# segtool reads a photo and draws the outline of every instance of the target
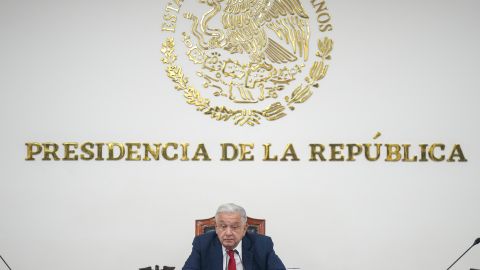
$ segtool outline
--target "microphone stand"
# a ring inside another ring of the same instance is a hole
[[[12,270],[5,260],[4,260],[2,256],[0,255],[1,260],[2,260],[9,270]]]
[[[456,260],[451,264],[453,265],[451,265],[446,269],[448,270],[458,262],[469,250],[479,243],[480,243],[480,238],[477,238],[471,246]]]

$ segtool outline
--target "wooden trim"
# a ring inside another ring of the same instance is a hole
[[[206,228],[215,226],[215,217],[211,217],[211,218],[204,219],[200,219],[195,221],[195,236],[197,236],[203,234],[205,229]],[[259,219],[255,218],[247,217],[247,224],[249,227],[252,226],[257,228],[258,234],[260,234],[265,235],[266,227],[265,223],[266,223],[265,219]]]

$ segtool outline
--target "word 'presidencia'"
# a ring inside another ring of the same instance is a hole
[[[285,161],[298,161],[305,160],[311,162],[352,162],[362,160],[372,162],[378,161],[393,162],[468,162],[460,144],[448,145],[442,143],[422,144],[370,143],[332,143],[328,144],[312,143],[297,147],[291,143],[276,148],[270,143],[265,143],[258,147],[253,143],[221,143],[216,147],[208,147],[203,143],[196,144],[171,142],[164,143],[116,142],[66,142],[62,143],[46,142],[26,142],[26,156],[25,160],[30,161],[40,160],[45,161],[144,161],[211,161],[215,159],[221,161],[252,161],[259,160],[267,162]]]

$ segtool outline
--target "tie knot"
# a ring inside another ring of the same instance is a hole
[[[227,255],[228,253],[229,257],[233,257],[235,252],[233,251],[235,250],[227,250]]]

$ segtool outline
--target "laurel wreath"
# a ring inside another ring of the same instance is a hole
[[[177,56],[175,52],[175,45],[173,37],[168,37],[162,44],[161,52],[164,56],[161,61],[168,67],[166,69],[167,75],[175,84],[176,91],[182,91],[187,103],[195,106],[197,110],[205,114],[218,121],[226,121],[233,120],[234,124],[241,126],[247,125],[252,126],[259,125],[262,117],[269,121],[274,121],[286,116],[285,110],[288,108],[293,111],[295,108],[295,104],[300,104],[306,102],[313,94],[312,87],[319,87],[318,82],[325,77],[329,66],[327,63],[331,58],[331,53],[333,49],[333,40],[326,37],[322,40],[318,39],[318,49],[315,55],[320,59],[314,62],[305,80],[306,82],[305,86],[300,85],[294,89],[290,96],[285,96],[285,105],[280,102],[276,102],[261,110],[251,110],[243,109],[233,110],[224,106],[211,106],[208,98],[202,97],[199,91],[188,83],[188,79],[183,72],[181,67],[176,64]]]

